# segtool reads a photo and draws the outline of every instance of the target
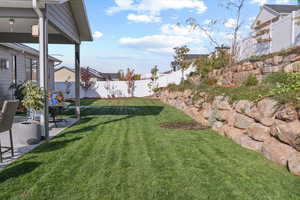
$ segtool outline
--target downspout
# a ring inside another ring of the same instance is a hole
[[[39,3],[37,1],[39,0],[32,0],[32,4],[33,8],[37,14],[39,18],[43,18],[43,14],[41,10],[37,4]]]

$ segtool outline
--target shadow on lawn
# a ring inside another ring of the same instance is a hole
[[[94,124],[90,124],[86,126],[79,129],[73,130],[68,131],[63,134],[63,135],[57,137],[64,137],[71,134],[76,134],[85,133],[85,132],[93,130],[95,128],[99,127],[99,126],[108,124],[113,123],[124,120],[129,119],[134,117],[133,115],[130,115],[120,118],[107,121],[100,123]],[[87,123],[95,118],[86,117],[86,118],[80,120],[79,123],[82,124]]]
[[[160,106],[101,106],[93,108],[87,108],[81,109],[81,116],[98,115],[124,115],[141,116],[145,116],[158,115],[163,111],[164,107]],[[71,116],[75,116],[75,109],[69,109],[63,113],[64,115]]]
[[[48,143],[46,143],[35,150],[34,149],[33,153],[42,153],[54,151],[59,149],[63,148],[70,143],[72,143],[78,141],[82,139],[82,137],[78,137],[71,139],[67,139],[59,141],[55,141],[55,140]]]
[[[36,169],[36,168],[42,164],[41,162],[25,162],[11,167],[9,167],[0,172],[0,183],[2,183],[9,179],[13,178],[17,178],[18,177],[26,174],[31,172]]]
[[[158,115],[163,111],[164,107],[160,106],[104,106],[102,107],[90,109],[84,109],[82,112],[83,115],[126,115],[139,116],[143,116]]]

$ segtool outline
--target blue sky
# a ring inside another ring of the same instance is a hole
[[[86,43],[81,44],[82,50],[81,60],[83,66],[89,66],[103,72],[116,72],[120,69],[135,68],[137,73],[148,73],[154,65],[158,65],[161,71],[166,71],[170,69],[170,63],[172,60],[172,48],[176,46],[187,45],[191,48],[191,53],[206,53],[210,51],[211,47],[208,42],[207,37],[199,30],[192,30],[185,24],[185,20],[190,17],[196,18],[199,24],[204,24],[209,22],[209,20],[218,20],[218,26],[210,32],[218,39],[220,43],[229,43],[231,29],[234,22],[233,17],[231,12],[219,5],[226,0],[100,0],[86,0],[86,5],[92,31],[94,35],[94,42]],[[289,0],[246,0],[246,4],[244,9],[242,18],[245,24],[240,34],[245,37],[250,31],[249,26],[259,11],[260,6],[264,3],[294,3],[297,1]],[[63,65],[74,67],[74,52],[73,47],[69,45],[50,45],[49,52],[50,55],[64,55],[62,56],[56,56],[63,61]],[[176,25],[179,21],[180,26]]]

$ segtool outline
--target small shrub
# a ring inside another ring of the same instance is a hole
[[[257,86],[259,82],[258,81],[255,75],[249,75],[246,80],[245,79],[244,85],[249,87],[253,86]]]

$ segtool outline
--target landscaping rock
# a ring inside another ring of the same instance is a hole
[[[272,126],[271,130],[271,134],[275,137],[279,139],[281,141],[292,146],[297,150],[300,151],[300,123],[297,119],[297,121],[287,123],[283,121],[277,120],[276,120],[274,125]]]
[[[235,121],[235,116],[236,112],[232,110],[219,110],[218,112],[217,110],[216,117],[216,118],[218,121],[227,122],[227,124],[231,125],[232,127]]]
[[[218,109],[221,110],[230,110],[232,109],[231,106],[229,102],[229,98],[222,96],[219,96],[215,97],[215,98],[213,102],[213,107]]]
[[[265,99],[264,99],[258,102],[257,107],[258,110],[260,115],[263,117],[261,118],[272,118],[278,109],[278,102],[272,99],[268,98],[267,98]]]
[[[245,135],[243,130],[238,129],[233,127],[231,127],[227,125],[225,130],[224,133],[225,131],[225,136],[226,136],[232,140],[239,144],[240,142],[239,143],[241,136],[242,138],[244,134]]]
[[[227,126],[225,130],[224,131],[226,136],[235,142],[243,147],[257,152],[261,151],[262,146],[262,142],[255,141],[248,137],[243,130],[238,129],[233,127]]]
[[[287,73],[293,72],[293,65],[291,64],[287,64],[289,65],[284,66],[283,70],[286,74]]]
[[[277,111],[276,118],[283,121],[287,121],[289,122],[294,121],[298,119],[298,114],[296,110],[293,106],[289,105],[287,105],[283,106],[278,112]]]
[[[288,160],[293,153],[296,152],[293,148],[285,144],[284,144],[273,138],[270,138],[264,142],[262,146],[262,151],[261,151],[266,158],[276,163],[286,166]]]
[[[291,173],[295,175],[300,176],[300,153],[298,152],[296,152],[292,154],[288,160],[288,168]]]
[[[270,138],[270,128],[262,125],[258,123],[254,123],[250,125],[247,130],[247,135],[255,140],[263,142],[268,139]]]
[[[273,64],[276,65],[281,64],[283,60],[283,57],[281,56],[274,56],[273,60]]]
[[[294,152],[296,152],[293,148],[287,145],[280,142],[274,138],[270,138],[264,142],[262,148],[262,154],[268,159],[272,161],[285,166],[286,165],[289,158]]]
[[[224,124],[222,122],[218,121],[214,123],[212,127],[212,130],[216,131],[217,133],[223,136],[225,135],[224,129],[222,129]]]
[[[241,114],[236,114],[235,117],[235,121],[234,125],[236,128],[243,129],[247,129],[251,124],[255,123],[254,119],[253,119]]]
[[[213,112],[212,107],[209,103],[204,103],[203,106],[202,113],[201,111],[202,116],[206,119],[208,119],[212,116]]]
[[[238,101],[238,102],[234,104],[234,108],[238,113],[247,115],[248,116],[252,115],[250,114],[251,112],[251,108],[253,107],[253,103],[247,100],[242,100]]]
[[[258,152],[261,152],[262,147],[263,143],[264,142],[256,141],[254,140],[247,136],[248,135],[242,134],[244,135],[240,138],[239,143],[242,147]]]
[[[265,126],[270,127],[275,123],[275,119],[273,118],[259,118],[258,121]]]

